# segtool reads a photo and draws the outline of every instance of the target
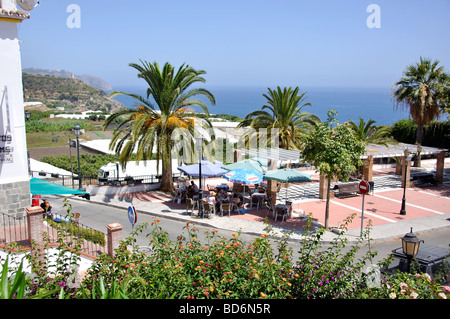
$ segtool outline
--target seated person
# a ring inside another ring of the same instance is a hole
[[[242,207],[244,203],[244,199],[242,195],[235,193],[233,195],[233,202],[238,208],[242,208]]]
[[[40,205],[40,206],[44,211],[44,217],[47,217],[52,219],[52,216],[51,211],[52,207],[47,200],[48,199],[43,199],[43,201]]]
[[[227,197],[226,198],[226,193],[222,188],[217,194],[215,198],[216,208],[216,210],[220,210],[220,206],[222,202],[225,202]]]
[[[188,197],[191,198],[195,195],[197,195],[199,193],[199,189],[197,185],[193,182],[195,181],[191,181],[191,185],[188,186],[187,191],[188,193]]]

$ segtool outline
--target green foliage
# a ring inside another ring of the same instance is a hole
[[[2,269],[0,280],[0,299],[41,299],[56,293],[56,290],[50,291],[46,291],[39,294],[31,294],[29,290],[26,274],[23,270],[23,259],[20,263],[17,269],[11,269],[9,262],[9,255],[4,262]],[[7,274],[11,271],[10,275]]]
[[[161,228],[157,219],[150,224],[138,225],[132,235],[121,242],[113,257],[103,255],[93,263],[83,280],[78,279],[75,269],[79,257],[68,256],[70,252],[78,252],[78,243],[61,243],[54,257],[56,264],[52,269],[45,266],[38,276],[27,279],[22,274],[21,266],[15,270],[8,270],[20,275],[5,281],[8,263],[5,263],[0,283],[5,296],[19,298],[42,297],[56,299],[138,299],[155,298],[174,299],[279,299],[296,298],[300,299],[423,298],[447,298],[450,294],[450,287],[441,286],[438,281],[432,281],[424,274],[398,273],[382,277],[379,281],[371,279],[372,273],[364,271],[365,267],[371,264],[376,253],[370,250],[363,256],[354,260],[359,248],[369,240],[370,226],[357,241],[347,250],[348,241],[342,234],[322,248],[324,229],[311,230],[312,219],[310,215],[303,240],[299,245],[298,260],[293,259],[292,249],[287,245],[290,232],[279,238],[273,237],[272,229],[267,224],[266,233],[250,242],[244,242],[237,233],[230,239],[218,236],[216,230],[206,232],[205,242],[200,242],[197,228],[189,221],[176,240],[171,240],[168,233]],[[150,225],[148,235],[151,251],[145,255],[136,244],[135,236],[146,231]],[[343,226],[344,230],[356,215],[349,216]],[[58,237],[62,238],[68,235],[62,228]]]
[[[382,125],[382,126],[375,126],[376,121],[370,119],[366,122],[359,116],[359,123],[357,124],[351,120],[348,123],[351,127],[355,133],[358,139],[367,142],[365,143],[379,144],[387,146],[389,143],[393,143],[396,141],[390,138],[391,134],[391,127]]]
[[[197,114],[191,112],[190,106],[199,106],[208,117],[209,111],[205,103],[196,97],[205,96],[211,104],[215,104],[215,98],[213,94],[204,88],[191,88],[194,84],[206,82],[202,75],[207,72],[201,70],[197,70],[187,65],[182,65],[177,69],[166,62],[161,70],[157,62],[151,63],[141,60],[141,64],[132,63],[129,65],[138,71],[138,77],[144,80],[148,86],[146,97],[115,91],[111,93],[112,97],[118,95],[126,95],[133,98],[138,103],[135,110],[128,109],[115,112],[104,122],[104,129],[119,117],[123,117],[123,121],[116,127],[111,143],[111,147],[119,157],[120,163],[125,166],[135,151],[139,160],[146,160],[153,156],[153,149],[156,145],[156,159],[162,161],[162,174],[160,191],[172,191],[173,186],[171,162],[172,154],[172,135],[178,130],[184,130],[188,138],[193,139],[194,127],[194,118]],[[207,118],[204,122],[211,126]],[[154,104],[148,99],[153,98]]]
[[[312,105],[308,102],[304,104],[306,92],[299,93],[300,87],[291,87],[282,89],[278,86],[276,90],[268,89],[268,94],[262,94],[267,100],[265,105],[263,105],[261,110],[254,111],[247,115],[245,119],[240,123],[238,127],[244,127],[249,126],[254,129],[245,134],[241,139],[245,139],[247,143],[251,140],[261,141],[266,140],[267,145],[271,147],[278,147],[286,149],[301,149],[301,135],[313,127],[314,123],[321,122],[318,117],[307,112],[302,111],[303,107]],[[278,139],[278,146],[271,145],[275,134]],[[259,130],[262,128],[267,129],[269,135],[263,130]]]
[[[450,121],[434,121],[423,127],[423,140],[422,145],[426,146],[442,148],[446,149],[450,148]],[[417,125],[415,123],[412,119],[403,119],[394,123],[391,133],[394,139],[400,142],[412,144],[415,144],[416,138]]]
[[[391,133],[394,139],[395,139],[400,142],[411,144],[415,144],[417,125],[412,119],[403,119],[394,123]]]
[[[118,155],[104,154],[80,154],[80,164],[83,177],[84,176],[88,176],[95,177],[98,175],[98,171],[102,166],[107,164],[111,162],[116,162],[120,159]],[[65,154],[64,155],[54,156],[46,156],[41,159],[41,161],[52,165],[66,170],[70,172],[71,168],[70,156]],[[78,159],[77,155],[72,155],[72,159],[74,174],[78,174]],[[135,156],[131,159],[134,160]]]
[[[420,57],[420,61],[407,67],[403,74],[403,76],[399,81],[395,83],[392,93],[394,99],[397,107],[402,107],[409,111],[411,117],[417,125],[416,136],[415,142],[423,146],[423,127],[435,119],[439,118],[440,113],[445,111],[448,107],[450,87],[450,76],[445,70],[443,66],[439,66],[439,60],[433,61]]]
[[[79,124],[82,129],[87,130],[91,130],[95,127],[93,125],[82,122],[75,120],[67,120],[63,121],[57,121],[53,122],[47,121],[28,121],[26,124],[26,133],[37,132],[52,132],[67,131],[71,131],[76,124]]]
[[[23,262],[21,262],[16,272],[13,280],[8,278],[9,262],[9,257],[7,257],[3,265],[0,281],[0,299],[10,299],[14,298],[20,299],[24,298],[25,292],[25,274],[22,270]]]
[[[302,140],[303,147],[301,155],[306,162],[313,163],[316,168],[321,174],[327,178],[327,200],[325,212],[325,228],[328,228],[330,192],[330,186],[332,178],[337,177],[341,180],[347,181],[350,173],[354,172],[362,163],[360,157],[365,151],[366,141],[358,138],[350,125],[340,125],[335,118],[337,112],[331,109],[328,113],[328,122],[315,124],[315,129],[308,133],[303,135]]]
[[[114,106],[120,105],[118,102],[108,97],[104,91],[91,86],[78,79],[67,78],[43,75],[23,73],[22,77],[24,96],[24,101],[40,101],[52,108],[59,106],[69,108],[85,106],[92,110],[108,109],[109,110]]]
[[[360,156],[364,153],[366,142],[358,139],[355,135],[351,127],[347,125],[339,125],[335,120],[333,112],[329,112],[329,121],[317,124],[314,130],[309,133],[304,135],[303,140],[303,145],[302,156],[308,162],[313,163],[316,168],[330,180],[336,176],[342,180],[348,180],[348,174],[354,172],[361,163]]]

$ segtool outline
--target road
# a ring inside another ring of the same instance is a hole
[[[69,203],[72,207],[72,212],[80,212],[81,214],[79,222],[85,225],[100,231],[106,232],[106,225],[112,223],[120,223],[123,227],[123,237],[126,238],[132,233],[133,227],[128,219],[127,210],[82,200],[70,199]],[[141,225],[144,223],[150,223],[158,218],[160,221],[160,226],[169,233],[171,239],[175,240],[178,235],[182,233],[185,222],[171,219],[166,219],[138,212],[137,225]],[[450,233],[449,228],[444,228],[439,230],[417,233],[418,237],[423,240],[428,244],[432,244],[446,248],[450,247]],[[401,239],[385,240],[371,243],[371,249],[379,252],[374,259],[374,262],[378,262],[388,256],[391,251],[396,248],[401,247]],[[68,209],[63,206],[63,198],[56,196],[50,196],[49,201],[53,207],[52,211],[59,214],[66,215]],[[136,237],[137,243],[140,247],[148,247],[149,241],[145,232]],[[212,229],[208,227],[197,225],[199,230],[198,235],[200,242],[204,241],[204,235],[206,231],[211,231]],[[256,236],[243,233],[239,238],[244,241],[251,242]],[[233,231],[223,230],[219,230],[217,235],[232,238]],[[293,249],[295,257],[300,245],[298,242],[290,242],[290,245]],[[357,258],[365,254],[369,247],[360,247]],[[352,247],[349,243],[348,248]],[[324,249],[328,246],[323,245]]]

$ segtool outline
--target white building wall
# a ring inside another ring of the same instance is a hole
[[[0,23],[0,141],[0,201],[2,204],[0,207],[0,212],[14,214],[23,211],[23,208],[30,205],[30,200],[28,164],[24,112],[22,77],[22,73],[17,26],[20,20],[7,19],[1,18]]]

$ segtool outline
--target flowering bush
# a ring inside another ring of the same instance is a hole
[[[324,229],[310,231],[311,218],[306,226],[304,239],[299,246],[298,259],[294,262],[292,249],[287,244],[290,232],[279,238],[272,236],[272,229],[267,225],[266,233],[250,242],[241,241],[239,231],[230,239],[218,236],[217,230],[207,232],[203,244],[198,237],[198,229],[188,221],[176,240],[171,240],[168,233],[161,228],[158,219],[149,224],[137,226],[132,236],[122,241],[113,258],[104,254],[93,264],[82,281],[76,275],[77,256],[68,258],[67,251],[77,252],[77,242],[68,247],[62,239],[56,257],[56,265],[51,269],[46,265],[38,275],[31,278],[19,277],[27,282],[25,293],[7,295],[13,298],[24,297],[97,299],[126,298],[140,299],[145,298],[211,298],[215,299],[236,298],[244,299],[271,298],[328,298],[355,299],[360,298],[383,299],[449,298],[450,288],[432,280],[425,274],[398,273],[382,277],[367,270],[375,253],[371,251],[356,261],[355,257],[361,243],[369,238],[370,227],[350,249],[346,248],[347,240],[340,236],[326,247],[322,247]],[[134,236],[147,230],[150,225],[148,234],[151,250],[149,254],[141,253]],[[348,223],[355,216],[349,216]]]
[[[437,282],[432,280],[428,274],[413,274],[398,272],[394,274],[383,278],[382,277],[380,289],[372,292],[373,294],[372,298],[408,299],[447,299],[450,295],[450,288],[447,286],[442,286]]]

